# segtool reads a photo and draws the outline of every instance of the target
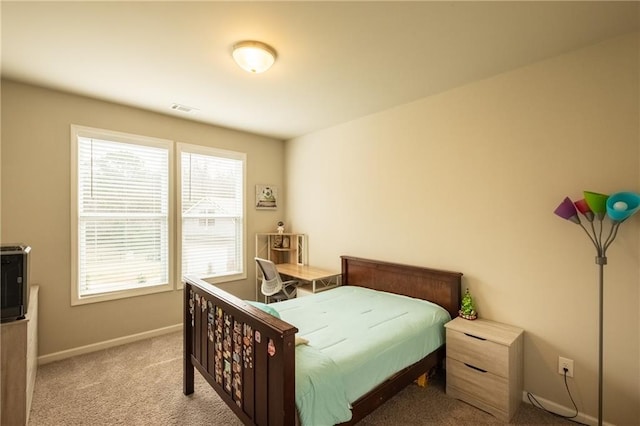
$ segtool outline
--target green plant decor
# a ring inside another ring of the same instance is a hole
[[[468,288],[467,288],[463,297],[461,301],[461,308],[459,312],[459,315],[464,318],[469,320],[473,320],[477,318],[477,312],[476,312],[473,300]]]

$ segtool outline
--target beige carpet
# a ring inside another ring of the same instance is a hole
[[[29,425],[238,425],[242,424],[196,371],[195,393],[188,397],[182,394],[182,333],[168,335],[71,358],[39,367],[36,382]],[[361,425],[495,425],[503,424],[490,415],[447,396],[444,392],[441,378],[436,377],[426,389],[412,384],[362,421]],[[568,422],[545,413],[523,402],[512,424],[570,424]]]

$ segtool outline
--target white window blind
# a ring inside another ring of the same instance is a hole
[[[186,145],[180,145],[181,159],[181,246],[182,254],[181,275],[192,275],[202,278],[217,278],[244,274],[243,244],[244,238],[244,172],[245,154],[236,153]]]
[[[137,140],[132,141],[112,140],[77,135],[77,209],[77,284],[79,297],[169,284],[169,147]]]

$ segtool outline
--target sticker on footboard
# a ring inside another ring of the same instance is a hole
[[[276,352],[276,349],[274,343],[272,339],[269,339],[268,344],[267,351],[270,356],[274,356]]]
[[[223,336],[223,310],[219,307],[215,307],[215,317],[214,324],[215,322],[214,337],[214,368],[215,382],[222,386],[223,380],[223,350],[222,346]]]
[[[225,358],[224,363],[224,372],[223,374],[225,382],[224,385],[225,389],[229,392],[231,392],[231,379],[230,381],[231,375],[231,363],[227,360]]]
[[[233,397],[238,406],[242,407],[242,383],[241,374],[242,366],[241,362],[242,354],[242,325],[239,321],[234,321],[233,326],[233,342],[232,365],[233,377],[232,381]]]
[[[214,308],[212,302],[208,301],[208,309],[209,307],[207,318],[207,332],[208,338],[210,342],[214,342],[214,331],[215,327],[214,318]]]
[[[232,338],[231,321],[232,319],[230,315],[224,312],[223,319],[224,317],[223,336],[223,356],[224,362],[223,381],[225,390],[230,394],[231,392],[232,381],[231,364]]]
[[[253,333],[252,326],[245,324],[243,324],[243,363],[245,369],[253,369],[253,356],[252,358],[253,347],[251,339]]]
[[[194,294],[193,290],[190,290],[189,306],[189,310],[191,321],[191,327],[194,327],[194,304],[195,306],[194,298]]]

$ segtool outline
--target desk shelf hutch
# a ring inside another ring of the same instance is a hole
[[[270,260],[277,264],[286,263],[301,265],[307,265],[307,239],[305,234],[287,233],[256,233],[255,250],[255,256]]]

